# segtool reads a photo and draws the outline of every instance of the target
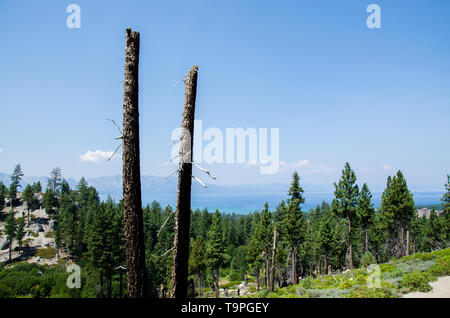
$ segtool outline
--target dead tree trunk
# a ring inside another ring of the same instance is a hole
[[[410,239],[409,230],[407,230],[406,233],[406,256],[409,256],[410,244]]]
[[[277,228],[275,225],[274,230],[273,244],[272,253],[271,269],[270,278],[270,284],[269,289],[272,293],[274,291],[274,287],[275,269],[275,260],[276,256],[277,238]]]
[[[187,296],[188,282],[189,237],[190,227],[191,189],[192,175],[192,164],[195,104],[196,98],[197,82],[198,66],[193,66],[186,76],[185,81],[185,87],[184,108],[182,117],[179,159],[178,184],[176,212],[175,219],[175,229],[174,244],[173,261],[172,284],[171,297],[184,300]]]
[[[145,290],[145,254],[143,224],[143,218],[141,198],[140,163],[139,126],[138,93],[138,76],[139,54],[140,43],[139,36],[139,32],[134,32],[129,27],[126,31],[126,43],[124,77],[123,131],[123,202],[124,232],[126,248],[126,260],[128,297],[133,298],[144,298]]]
[[[348,230],[349,248],[349,258],[348,260],[349,264],[349,268],[352,269],[353,269],[353,248],[352,243],[351,232],[352,228],[351,227],[351,222],[349,217],[348,222]]]

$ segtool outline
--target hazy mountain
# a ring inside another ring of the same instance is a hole
[[[208,190],[193,179],[192,188],[192,208],[207,208],[211,210],[219,209],[224,212],[244,213],[262,209],[265,202],[269,202],[269,207],[273,210],[283,200],[287,198],[289,184],[274,183],[262,184],[228,185],[219,185],[212,183],[207,183]],[[176,202],[177,184],[177,177],[173,176],[165,180],[161,177],[151,176],[141,176],[142,200],[144,205],[156,200],[163,206],[169,204],[174,207]],[[120,200],[122,196],[122,177],[117,175],[86,179],[88,185],[96,187],[102,200],[109,195],[115,200]],[[319,185],[304,184],[306,202],[303,206],[305,210],[314,207],[324,201],[331,202],[334,192],[333,184]],[[413,193],[416,204],[421,204],[439,203],[443,193],[443,186],[441,191],[431,190],[425,186],[414,186],[410,188]],[[44,190],[48,181],[48,177],[41,177],[23,176],[22,187],[29,183],[40,181]],[[376,187],[372,189],[373,195],[374,206],[380,205],[383,187]],[[0,172],[0,180],[6,185],[10,185],[10,175]],[[78,185],[79,180],[67,179],[72,190]],[[207,180],[206,176],[203,181]]]

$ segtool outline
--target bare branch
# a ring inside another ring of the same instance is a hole
[[[207,187],[201,180],[194,176],[191,177],[195,179],[193,180],[195,180],[201,184],[201,185],[207,189]]]
[[[174,174],[179,171],[178,169],[176,170],[171,173],[166,177],[161,180],[161,182],[163,182],[167,179]]]
[[[194,165],[202,171],[206,173],[207,175],[208,173],[208,176],[214,180],[216,180],[216,178],[214,176],[213,177],[209,171],[201,167],[196,163],[193,163]]]
[[[175,248],[175,246],[174,246],[168,250],[162,255],[160,256],[163,257]]]
[[[115,151],[114,152],[111,156],[111,157],[106,160],[109,161],[114,157],[114,156],[118,150],[122,145],[123,144],[119,144]]]
[[[110,121],[116,126],[119,131],[122,136],[123,134],[123,133],[121,129],[120,128],[113,119],[105,119],[109,121]]]
[[[157,234],[157,237],[159,237],[160,233],[171,216],[173,213],[174,215],[175,210],[174,212],[173,209],[163,224],[159,230]]]

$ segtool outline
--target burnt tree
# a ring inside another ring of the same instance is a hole
[[[124,231],[126,251],[127,285],[128,297],[133,298],[144,298],[145,290],[145,254],[143,224],[143,217],[141,197],[140,164],[139,127],[138,92],[138,74],[140,41],[139,32],[132,31],[130,27],[126,29],[126,42],[124,76],[123,130],[123,203]]]
[[[184,108],[182,116],[179,159],[178,182],[177,198],[175,220],[175,229],[173,259],[172,286],[171,293],[171,297],[179,299],[184,299],[187,297],[188,281],[189,238],[190,224],[191,194],[192,170],[192,158],[195,108],[197,84],[198,66],[193,66],[186,75],[185,80],[185,85]]]

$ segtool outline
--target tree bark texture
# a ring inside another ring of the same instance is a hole
[[[139,32],[134,32],[129,27],[126,31],[126,42],[124,76],[123,130],[123,203],[124,231],[126,250],[127,283],[128,297],[133,298],[140,298],[144,297],[145,291],[145,254],[143,224],[143,218],[141,196],[140,163],[139,126],[138,91],[138,73],[140,41]]]
[[[187,74],[185,78],[185,85],[184,108],[182,116],[178,179],[178,185],[176,209],[175,220],[175,228],[173,261],[172,284],[171,297],[178,299],[183,299],[187,298],[188,280],[189,238],[190,224],[191,194],[192,172],[192,163],[195,108],[197,85],[198,66],[193,66]]]

